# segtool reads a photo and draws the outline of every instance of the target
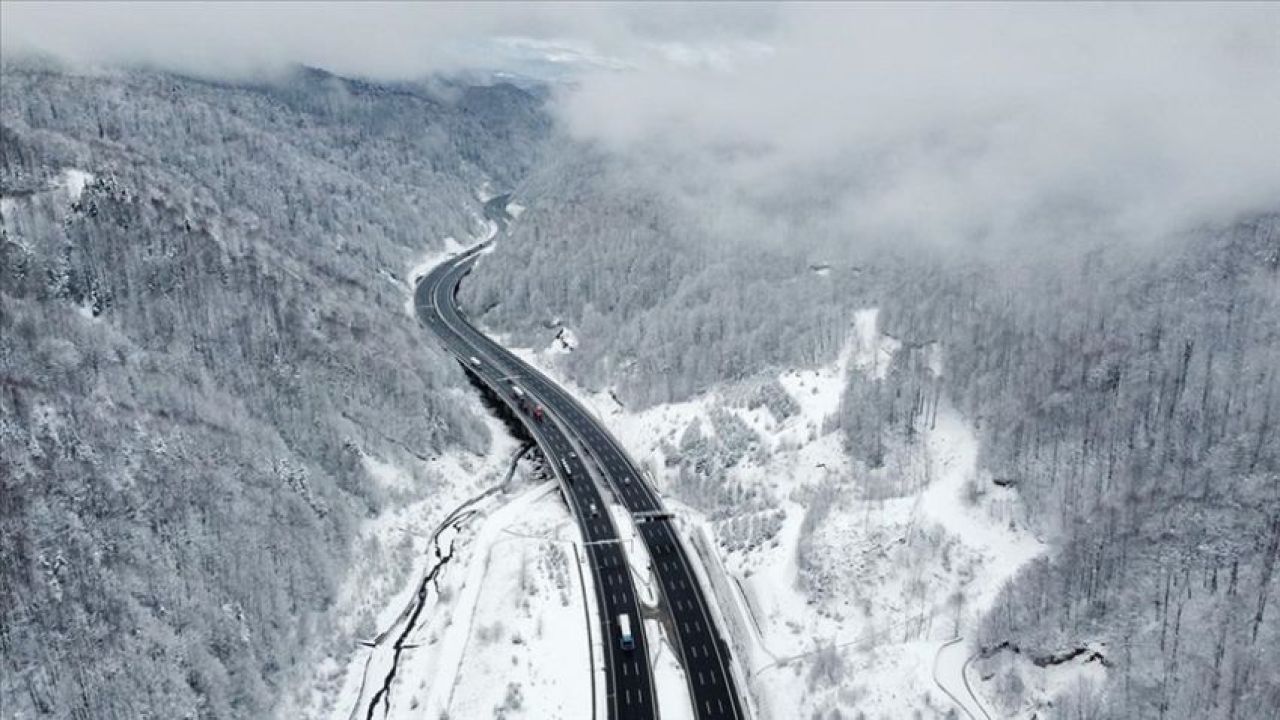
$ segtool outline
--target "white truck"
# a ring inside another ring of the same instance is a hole
[[[620,646],[622,650],[627,651],[633,650],[635,646],[629,616],[627,613],[618,614],[619,640]]]

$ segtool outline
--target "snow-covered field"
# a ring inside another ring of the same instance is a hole
[[[582,585],[574,545],[578,532],[550,482],[528,490],[492,514],[468,541],[465,573],[459,572],[442,587],[442,594],[452,598],[416,636],[422,648],[405,666],[404,694],[386,718],[486,717],[571,718],[590,717],[592,702],[590,682],[591,660]]]
[[[728,570],[725,586],[736,588],[737,598],[719,597],[747,615],[745,637],[736,639],[760,716],[767,718],[808,717],[838,709],[848,717],[942,717],[952,710],[982,718],[992,705],[968,693],[964,675],[975,649],[968,638],[1004,583],[1045,548],[1021,523],[1022,510],[1015,490],[995,486],[977,470],[978,438],[965,418],[943,402],[934,423],[915,444],[894,446],[883,468],[872,472],[845,451],[840,431],[827,419],[837,412],[849,371],[882,378],[899,343],[877,332],[876,310],[864,310],[852,318],[850,340],[835,363],[822,368],[781,372],[777,379],[800,411],[779,420],[766,407],[746,408],[733,388],[722,388],[689,401],[633,412],[619,405],[606,387],[594,393],[572,385],[558,370],[558,357],[569,351],[551,337],[545,349],[517,351],[570,389],[608,425],[669,498],[679,495],[677,471],[665,458],[696,419],[703,435],[715,435],[714,413],[732,413],[758,434],[765,451],[747,453],[730,474],[751,502],[740,517],[713,517],[674,499],[684,530],[701,527],[714,534],[720,563]],[[915,490],[881,499],[868,486],[887,483],[886,474],[899,486]],[[943,349],[930,347],[927,365],[936,373],[943,371]],[[969,669],[969,683],[981,697],[982,681]]]

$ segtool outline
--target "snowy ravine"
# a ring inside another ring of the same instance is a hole
[[[1046,546],[1022,525],[1024,513],[1015,489],[997,487],[977,469],[978,440],[968,420],[943,401],[934,421],[915,444],[893,446],[882,469],[871,471],[846,452],[839,429],[827,419],[837,413],[849,372],[881,375],[899,346],[877,332],[877,311],[869,308],[852,318],[850,339],[835,363],[818,369],[784,371],[777,379],[799,410],[780,420],[764,407],[751,408],[738,388],[722,387],[689,401],[633,412],[621,406],[607,387],[593,392],[574,386],[559,370],[559,358],[567,353],[561,328],[550,332],[545,349],[517,351],[573,392],[602,419],[647,470],[678,512],[687,539],[697,532],[715,538],[716,564],[727,570],[717,595],[732,628],[750,678],[749,688],[761,716],[778,720],[840,710],[847,717],[943,717],[951,711],[981,719],[990,713],[981,680],[967,667],[976,649],[969,638],[1003,585]],[[725,507],[700,501],[679,478],[680,466],[670,462],[696,419],[703,443],[714,443],[726,412],[741,420],[756,436],[751,451],[743,451],[726,476],[738,489]],[[871,493],[870,486],[884,487],[886,474],[908,480],[896,485],[916,489],[906,494]],[[934,347],[930,367],[942,372],[942,351]]]

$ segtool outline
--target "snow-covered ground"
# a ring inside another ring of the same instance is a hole
[[[978,712],[992,704],[967,695],[964,673],[974,649],[967,639],[1003,584],[1045,548],[1021,523],[1022,512],[1015,489],[994,487],[977,469],[978,441],[969,422],[953,408],[941,403],[935,422],[915,444],[893,447],[883,469],[871,471],[846,452],[839,430],[826,420],[838,411],[849,371],[882,378],[900,343],[878,333],[875,309],[859,311],[851,321],[850,339],[835,362],[823,368],[785,371],[776,378],[800,410],[779,420],[766,407],[749,408],[736,388],[721,388],[691,400],[634,412],[620,406],[606,387],[594,393],[575,386],[559,372],[558,359],[569,350],[550,336],[546,349],[516,351],[570,389],[608,425],[669,498],[679,494],[676,467],[669,466],[666,457],[696,418],[703,434],[715,435],[714,413],[732,413],[758,434],[766,452],[746,454],[729,474],[752,501],[738,508],[738,516],[712,517],[675,500],[684,529],[704,527],[716,536],[718,556],[739,596],[732,601],[748,615],[744,664],[761,717],[783,719],[841,710],[845,715],[889,718],[945,716],[949,710]],[[886,484],[886,474],[908,493],[887,496],[868,491],[870,483]],[[935,372],[943,371],[943,348],[929,347],[925,365]],[[982,694],[982,682],[970,671],[969,684]],[[974,708],[956,707],[948,692]]]
[[[1008,695],[1020,697],[1020,705],[1015,708],[1004,704],[1005,713],[993,709],[990,716],[1032,720],[1045,717],[1055,707],[1074,706],[1072,717],[1096,717],[1102,715],[1102,693],[1106,678],[1107,668],[1101,658],[1106,657],[1107,649],[1104,643],[1094,643],[1081,648],[1078,655],[1049,664],[1039,664],[1022,654],[1006,648],[970,668],[967,674],[971,683],[1017,683],[1019,691]],[[981,674],[975,667],[980,664],[986,671]]]
[[[654,620],[645,620],[645,636],[649,643],[650,664],[653,676],[657,705],[662,720],[695,720],[692,701],[688,689],[688,681],[672,641],[662,624]]]
[[[579,718],[591,716],[591,657],[582,586],[574,546],[578,533],[551,483],[542,483],[493,513],[469,542],[470,550],[460,585],[446,583],[441,593],[456,598],[415,635],[423,648],[404,665],[406,698],[403,694],[388,718],[484,717]]]
[[[94,175],[86,171],[72,168],[68,168],[63,171],[57,180],[57,184],[66,191],[71,200],[78,201],[86,185],[94,180]]]
[[[365,522],[354,545],[359,560],[335,598],[338,631],[327,646],[328,655],[308,677],[299,678],[297,691],[284,699],[278,717],[346,718],[363,681],[371,649],[360,643],[371,643],[388,634],[411,604],[422,577],[437,560],[430,534],[456,506],[503,481],[518,443],[495,418],[487,422],[493,442],[488,453],[480,457],[464,451],[452,451],[426,461],[411,457],[379,458],[366,455],[362,464],[374,480],[396,492],[385,513]]]
[[[95,175],[87,171],[74,168],[66,168],[52,179],[42,192],[60,196],[64,193],[71,202],[79,201],[85,187],[95,179]],[[0,195],[0,225],[5,224],[5,220],[11,217],[20,204],[27,200],[31,196],[6,196]]]

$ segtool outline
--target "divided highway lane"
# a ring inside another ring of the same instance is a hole
[[[649,551],[655,573],[676,633],[676,639],[697,717],[701,719],[745,718],[730,667],[731,659],[728,647],[714,622],[706,596],[692,569],[687,553],[660,499],[615,438],[568,393],[536,370],[526,365],[521,381],[567,422],[582,447],[587,448],[623,503],[637,521],[636,526]]]
[[[602,496],[570,441],[550,414],[540,422],[521,413],[509,380],[523,368],[510,365],[510,356],[473,328],[458,313],[453,297],[461,277],[468,271],[478,249],[443,263],[420,281],[415,292],[415,303],[419,319],[436,333],[446,348],[508,404],[531,432],[553,468],[585,540],[586,553],[594,582],[606,672],[606,717],[619,720],[649,720],[658,717],[647,648],[633,581],[612,520]],[[618,616],[624,612],[631,617],[635,648],[626,651],[619,646]]]
[[[715,625],[706,596],[693,571],[686,550],[678,538],[661,501],[629,456],[603,425],[562,388],[462,320],[453,301],[457,285],[478,256],[479,248],[453,261],[454,270],[437,286],[436,303],[458,318],[475,347],[481,348],[519,378],[520,386],[540,400],[591,457],[620,500],[637,521],[636,526],[649,551],[655,574],[671,617],[696,716],[701,719],[746,717],[730,669],[731,659],[727,644]],[[593,483],[577,483],[593,487],[591,497],[603,507]]]

